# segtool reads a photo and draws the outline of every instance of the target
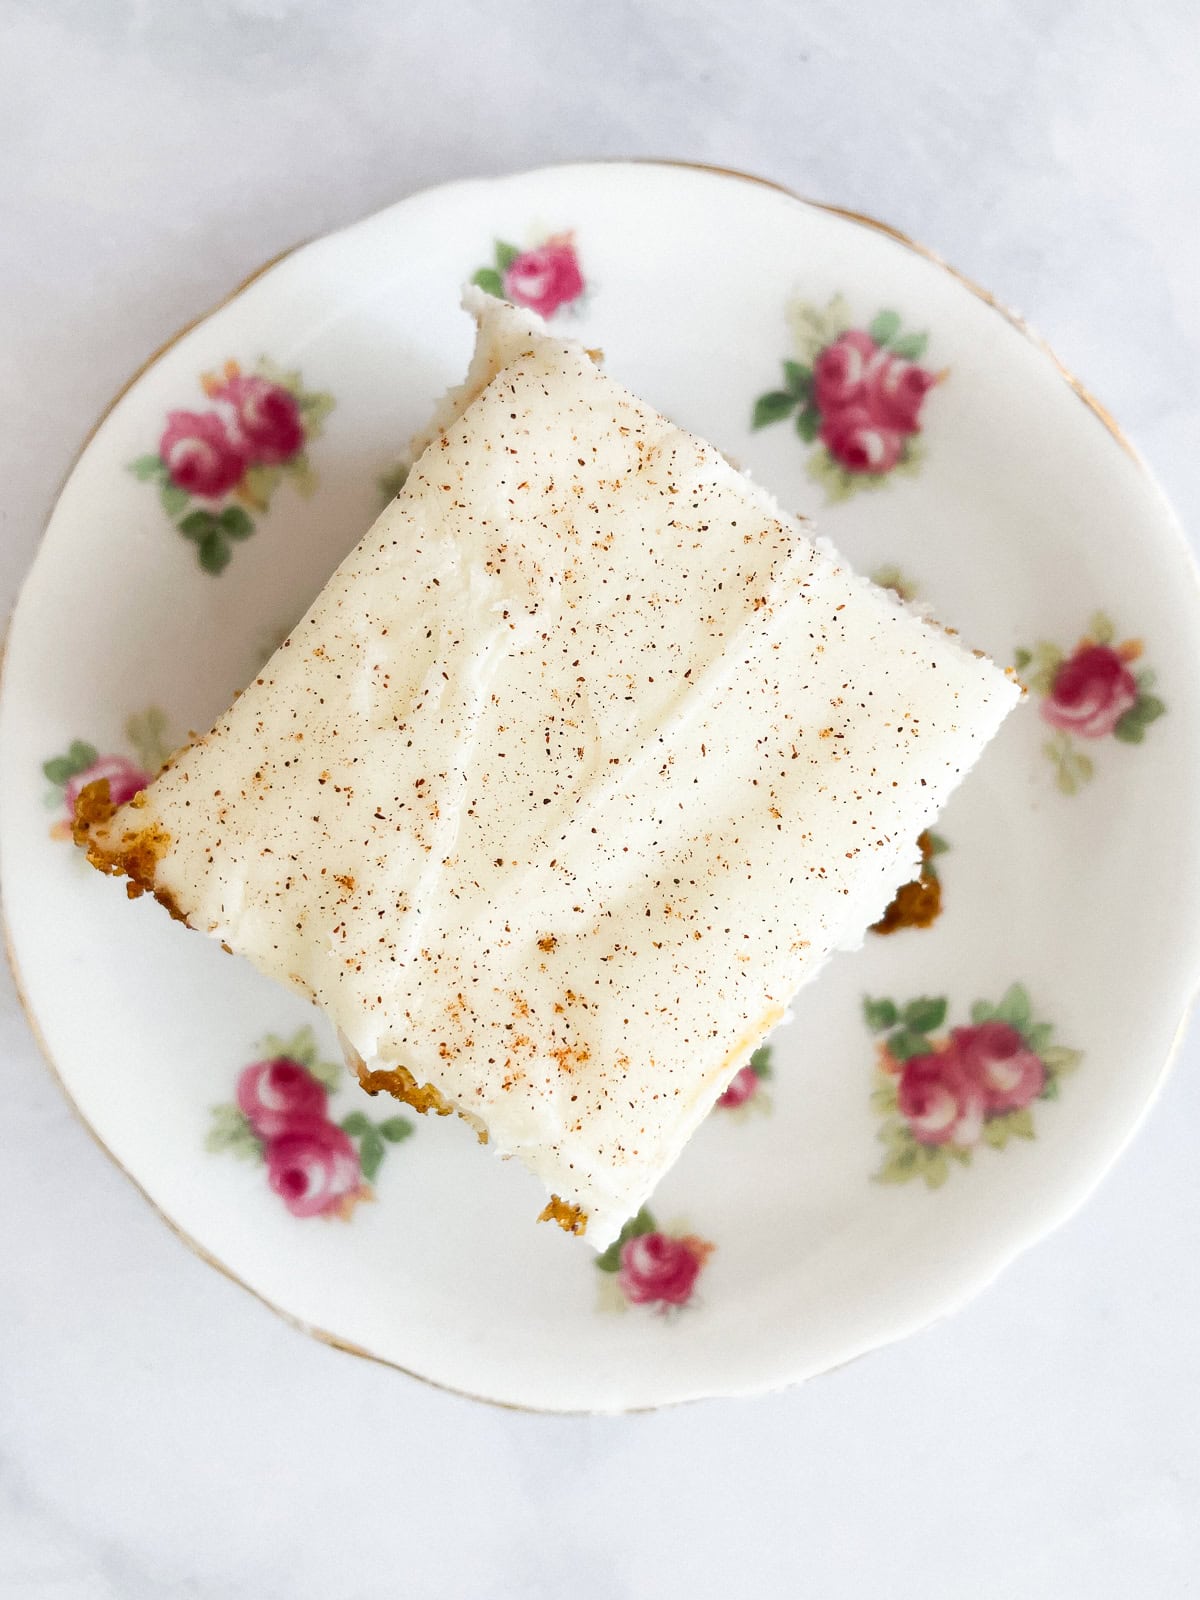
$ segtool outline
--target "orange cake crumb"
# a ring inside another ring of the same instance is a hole
[[[361,1086],[371,1095],[384,1091],[408,1105],[419,1114],[435,1113],[438,1117],[453,1114],[454,1108],[433,1084],[427,1083],[420,1085],[409,1071],[402,1066],[386,1069],[367,1070],[360,1062],[356,1068]]]
[[[918,839],[922,860],[919,878],[903,885],[897,892],[881,920],[872,926],[872,931],[881,934],[889,934],[906,927],[924,928],[932,925],[942,910],[941,884],[930,865],[934,852],[932,838],[928,832],[923,832]]]
[[[457,1110],[457,1115],[475,1129],[479,1144],[486,1145],[489,1141],[488,1129],[480,1118],[467,1111],[455,1107],[431,1084],[418,1085],[412,1074],[403,1067],[368,1070],[361,1058],[343,1042],[343,1048],[365,1091],[372,1095],[386,1091],[422,1115],[431,1111],[440,1116],[450,1115]]]
[[[578,1204],[569,1204],[556,1195],[552,1195],[537,1220],[541,1222],[548,1221],[556,1222],[561,1229],[572,1235],[581,1236],[586,1232],[587,1222],[587,1215]]]
[[[86,850],[90,864],[108,875],[128,877],[127,897],[134,900],[149,891],[176,921],[187,923],[187,917],[167,890],[156,886],[156,867],[170,846],[171,836],[160,823],[152,823],[140,829],[126,829],[114,844],[96,836],[111,820],[117,808],[111,803],[108,778],[100,778],[85,785],[77,796],[72,825],[72,836],[76,845]],[[135,808],[145,801],[140,793],[129,803]]]

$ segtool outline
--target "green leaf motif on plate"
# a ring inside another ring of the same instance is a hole
[[[186,537],[198,542],[214,531],[219,531],[219,524],[211,511],[197,510],[182,519],[178,524],[180,532]]]
[[[260,1040],[257,1049],[263,1059],[283,1058],[293,1060],[306,1068],[328,1087],[336,1087],[340,1073],[340,1067],[319,1062],[317,1042],[311,1025],[304,1025],[291,1037],[284,1037],[270,1032]],[[328,1082],[326,1073],[331,1071],[333,1075],[332,1083]]]
[[[900,330],[900,316],[893,310],[881,310],[869,325],[868,332],[871,338],[880,346],[886,346]]]
[[[876,492],[886,487],[892,474],[902,471],[905,465],[903,459],[897,463],[890,474],[852,473],[841,466],[824,447],[809,454],[806,469],[808,476],[824,489],[827,504],[832,505],[843,503],[859,492]]]
[[[212,529],[200,539],[198,547],[198,557],[200,565],[204,571],[215,576],[223,572],[230,560],[232,554],[227,538],[220,529]]]
[[[1023,1035],[1032,1023],[1032,1014],[1030,996],[1023,985],[1014,983],[1005,993],[996,1007],[995,1015],[998,1020],[1008,1023]]]
[[[1142,693],[1131,707],[1123,713],[1113,729],[1114,737],[1123,742],[1139,744],[1144,740],[1146,727],[1165,713],[1167,708],[1164,702],[1156,696]]]
[[[43,763],[42,771],[46,778],[52,783],[60,787],[66,786],[71,777],[75,775],[75,770],[67,757],[54,757]]]
[[[890,1074],[878,1072],[875,1086],[871,1092],[870,1102],[873,1110],[884,1117],[891,1117],[897,1110],[897,1080]]]
[[[1041,1057],[1050,1044],[1053,1030],[1051,1025],[1043,1023],[1031,1025],[1025,1032],[1026,1043],[1033,1052]]]
[[[283,468],[278,465],[257,465],[247,469],[242,481],[242,486],[247,497],[258,510],[265,511],[268,507],[271,499],[283,476]]]
[[[398,1143],[411,1136],[415,1131],[415,1127],[412,1121],[402,1116],[395,1116],[380,1122],[377,1126],[379,1134],[390,1143]]]
[[[899,1136],[889,1140],[890,1152],[875,1175],[876,1181],[885,1184],[904,1184],[920,1177],[929,1189],[938,1189],[948,1180],[950,1170],[949,1163],[951,1155],[962,1164],[969,1164],[970,1151],[952,1151],[945,1146],[923,1144],[915,1140],[904,1124],[900,1124]]]
[[[404,487],[411,469],[411,463],[406,459],[400,461],[376,478],[376,483],[381,502],[385,505],[397,496]]]
[[[906,1028],[925,1034],[943,1025],[947,1013],[947,1002],[945,998],[935,998],[922,997],[911,1001],[905,1007],[902,1014],[902,1020]]]
[[[753,430],[758,430],[788,416],[797,404],[796,396],[784,390],[769,392],[759,396],[755,402],[751,425]]]
[[[75,738],[64,755],[47,760],[42,767],[43,774],[52,783],[61,787],[66,785],[71,779],[94,765],[99,758],[99,753],[95,745]]]
[[[771,1060],[772,1053],[770,1045],[763,1045],[754,1050],[750,1057],[748,1065],[757,1078],[764,1082],[773,1076]]]
[[[903,1062],[932,1052],[933,1048],[931,1041],[923,1034],[915,1030],[903,1027],[888,1037],[887,1043],[888,1051],[896,1061]]]
[[[212,1122],[205,1139],[205,1149],[212,1153],[227,1152],[240,1159],[262,1160],[263,1156],[263,1145],[261,1140],[254,1132],[247,1117],[236,1104],[228,1103],[212,1107]]]
[[[298,452],[289,462],[285,469],[293,486],[302,498],[311,498],[318,486],[317,477],[311,466],[306,452]]]
[[[792,360],[784,360],[782,364],[787,391],[802,401],[807,400],[811,393],[813,382],[812,369]]]
[[[386,1151],[386,1146],[383,1138],[374,1126],[370,1125],[362,1135],[359,1146],[360,1163],[364,1181],[371,1182],[375,1178]]]
[[[895,1002],[887,998],[873,999],[866,997],[863,1001],[863,1014],[867,1027],[874,1032],[880,1032],[896,1025],[899,1019],[899,1012]]]
[[[284,369],[269,356],[261,355],[258,360],[256,367],[258,374],[273,383],[287,390],[299,403],[303,398],[302,373],[297,369]]]
[[[491,268],[481,268],[471,278],[472,283],[486,292],[498,298],[503,298],[503,284],[500,273]]]
[[[602,1272],[615,1273],[619,1270],[621,1262],[621,1249],[628,1239],[655,1232],[657,1226],[651,1214],[646,1208],[642,1208],[636,1215],[624,1224],[616,1240],[604,1251],[597,1255],[594,1265]]]
[[[177,519],[190,503],[190,497],[187,491],[170,481],[165,479],[160,485],[159,494],[160,500],[164,510],[172,520]]]
[[[905,441],[899,461],[890,471],[894,474],[912,477],[918,474],[923,464],[925,456],[925,447],[922,441],[910,436]],[[887,482],[890,475],[881,474],[871,480],[881,486]]]
[[[231,505],[218,514],[216,521],[228,537],[239,540],[249,537],[254,531],[254,522],[241,506]]]
[[[1065,795],[1074,795],[1094,774],[1094,764],[1091,757],[1079,750],[1069,735],[1060,730],[1054,737],[1044,743],[1042,748],[1054,767],[1057,787]]]
[[[314,393],[303,394],[299,400],[299,407],[304,424],[306,436],[310,442],[321,437],[324,430],[324,423],[335,408],[336,403],[333,397],[326,393]],[[293,457],[292,462],[297,458]]]
[[[814,405],[810,403],[802,408],[796,415],[796,430],[806,443],[814,443],[819,433],[822,419],[820,413]]]
[[[331,1060],[315,1059],[307,1063],[309,1073],[328,1090],[333,1091],[341,1086],[344,1070],[340,1062]]]
[[[1078,1066],[1083,1056],[1083,1051],[1060,1046],[1050,1046],[1042,1052],[1043,1063],[1056,1077],[1072,1071]]]
[[[1115,637],[1115,625],[1106,612],[1098,611],[1089,620],[1087,630],[1089,636],[1097,643],[1104,645],[1111,645]]]
[[[889,346],[892,353],[899,358],[915,362],[920,360],[924,354],[928,343],[928,333],[921,332],[901,334],[891,339]]]

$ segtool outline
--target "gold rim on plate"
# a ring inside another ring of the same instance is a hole
[[[53,1058],[26,997],[6,914],[0,907],[4,947],[17,998],[38,1049],[69,1106],[94,1141],[175,1236],[202,1261],[241,1288],[293,1328],[334,1349],[381,1365],[447,1394],[511,1411],[539,1415],[601,1415],[587,1408],[569,1410],[523,1405],[473,1393],[438,1381],[304,1321],[263,1295],[176,1223],[113,1152],[80,1109]],[[892,225],[858,211],[809,198],[773,180],[739,170],[699,162],[642,158],[629,164],[679,167],[761,185],[806,205],[885,235],[950,275],[997,313],[1048,358],[1071,391],[1081,400],[1141,469],[1145,463],[1106,407],[1085,386],[1022,317],[935,252]],[[263,262],[208,308],[182,325],[137,366],[100,412],[73,455],[57,487],[39,548],[61,494],[82,456],[112,411],[146,372],[191,331],[223,309],[259,279],[311,241],[306,239],[282,250]],[[695,1402],[669,1401],[602,1414],[634,1415]],[[1181,1020],[1163,1066],[1164,1074],[1181,1042],[1191,1010],[1190,1004]],[[824,1370],[822,1377],[853,1363],[856,1357]],[[0,691],[4,681],[0,662]],[[616,161],[595,164],[628,164]]]

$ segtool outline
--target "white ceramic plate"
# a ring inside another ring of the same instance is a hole
[[[3,694],[2,845],[11,944],[32,1019],[68,1093],[110,1152],[179,1231],[261,1297],[313,1331],[456,1390],[533,1408],[606,1410],[765,1390],[831,1367],[954,1308],[1079,1203],[1120,1149],[1154,1094],[1191,993],[1200,943],[1196,809],[1200,611],[1193,563],[1161,493],[1113,427],[1024,330],[946,268],[882,228],[729,175],[656,164],[566,167],[430,191],[289,255],[167,348],[109,411],[64,488],[11,626]],[[885,568],[1001,662],[1020,662],[1032,692],[942,819],[944,916],[839,958],[774,1038],[769,1079],[744,1079],[745,1103],[716,1109],[623,1247],[599,1264],[588,1246],[531,1223],[542,1196],[518,1167],[493,1162],[461,1124],[395,1117],[348,1082],[327,1029],[298,1000],[88,869],[62,836],[67,801],[85,775],[136,786],[170,743],[215,718],[371,522],[405,440],[464,367],[472,333],[457,305],[459,284],[476,273],[603,350],[613,375],[744,463],[868,571]]]

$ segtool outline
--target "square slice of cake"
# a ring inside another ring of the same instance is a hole
[[[917,840],[1018,697],[1019,688],[995,667],[852,571],[715,450],[618,386],[579,345],[499,301],[468,291],[480,334],[467,382],[444,401],[403,489],[332,577],[301,623],[211,732],[177,754],[146,792],[113,811],[101,781],[81,795],[76,834],[93,861],[325,1009],[368,1091],[389,1090],[421,1110],[460,1111],[500,1154],[517,1156],[552,1192],[546,1214],[604,1248],[647,1197],[733,1076],[834,949],[855,945],[915,868]]]

